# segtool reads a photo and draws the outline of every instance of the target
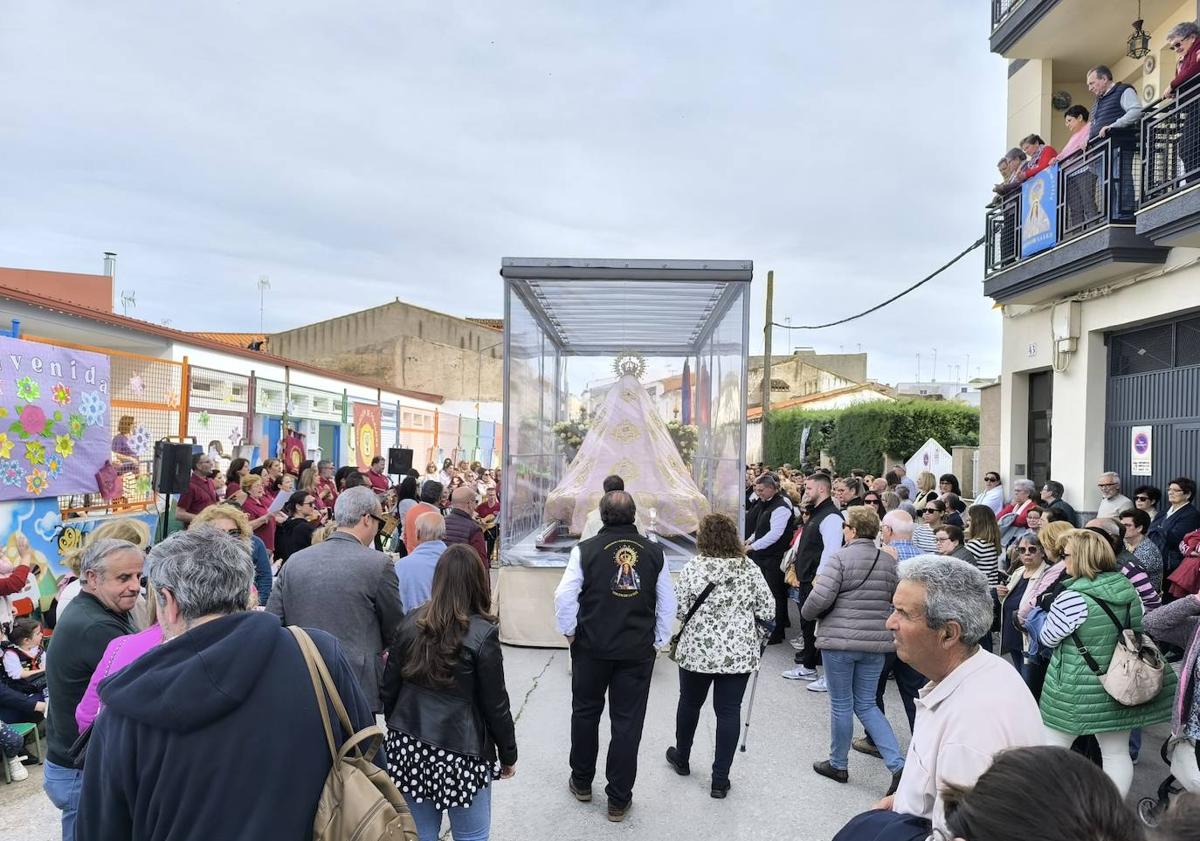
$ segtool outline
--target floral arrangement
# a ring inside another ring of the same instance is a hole
[[[559,422],[553,426],[552,430],[562,445],[568,463],[574,460],[583,441],[591,427],[592,421],[585,409],[581,409],[580,416],[575,420]],[[683,424],[677,420],[672,420],[665,425],[685,465],[690,467],[698,445],[699,430],[697,426]]]
[[[668,430],[684,464],[690,468],[698,445],[699,430],[696,425],[684,424],[677,420],[670,420],[666,425]]]

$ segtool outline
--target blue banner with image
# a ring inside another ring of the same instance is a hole
[[[1057,205],[1057,179],[1059,167],[1055,164],[1030,177],[1021,186],[1021,257],[1024,258],[1054,246],[1057,241],[1056,211]]]

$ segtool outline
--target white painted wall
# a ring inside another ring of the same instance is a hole
[[[1094,479],[1103,470],[1107,369],[1107,349],[1104,342],[1104,332],[1133,327],[1200,307],[1200,249],[1173,248],[1164,267],[1114,282],[1109,288],[1141,276],[1140,281],[1081,302],[1078,350],[1071,355],[1066,370],[1053,375],[1053,399],[1051,475],[1067,487],[1066,500],[1080,512],[1096,510]],[[1028,373],[1052,368],[1053,346],[1050,309],[1007,307],[1003,330],[1001,443],[1002,474],[1006,485],[1012,481],[1014,464],[1027,463]]]

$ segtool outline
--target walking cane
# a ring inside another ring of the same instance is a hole
[[[740,751],[744,753],[747,749],[748,736],[754,704],[757,683],[761,667],[762,658],[765,652],[766,646],[766,638],[765,636],[760,644],[760,659],[758,664],[755,669],[751,685],[751,690]],[[773,631],[774,625],[772,622],[769,630]]]

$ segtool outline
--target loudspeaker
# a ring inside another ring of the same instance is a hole
[[[191,461],[194,451],[194,445],[160,440],[155,443],[154,462],[154,481],[156,492],[166,494],[181,494],[187,490],[191,471]]]
[[[405,448],[389,448],[388,453],[388,473],[391,475],[402,475],[412,468],[414,450]]]

